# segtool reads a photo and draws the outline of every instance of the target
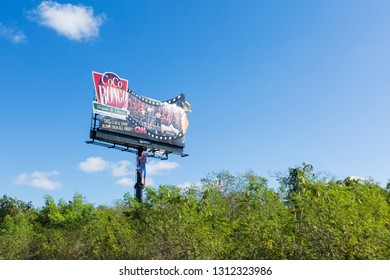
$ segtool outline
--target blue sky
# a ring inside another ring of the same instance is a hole
[[[188,114],[190,125],[187,134],[185,151],[191,155],[185,158],[171,156],[169,161],[150,161],[148,181],[151,185],[196,183],[213,171],[227,170],[236,175],[249,169],[269,179],[271,187],[278,187],[273,175],[305,162],[312,164],[316,170],[340,178],[348,176],[371,177],[383,186],[390,177],[389,137],[390,69],[390,1],[232,1],[146,1],[126,0],[56,1],[20,0],[6,2],[0,11],[0,67],[2,123],[0,142],[1,165],[0,174],[0,193],[40,206],[46,194],[69,201],[76,192],[84,195],[90,203],[110,205],[126,192],[133,193],[135,155],[87,144],[93,95],[92,71],[102,72],[111,71],[128,80],[130,89],[142,95],[159,100],[165,100],[184,92],[194,111]]]

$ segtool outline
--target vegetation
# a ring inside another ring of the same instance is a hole
[[[202,180],[201,185],[184,188],[168,185],[161,186],[157,189],[147,187],[144,202],[140,203],[128,193],[112,207],[100,206],[95,207],[78,194],[69,202],[61,200],[57,203],[49,196],[45,197],[45,206],[38,208],[5,195],[0,200],[0,259],[191,259],[313,259],[390,259],[390,182],[385,189],[373,181],[349,178],[339,181],[322,179],[314,173],[311,165],[305,165],[289,169],[286,175],[279,175],[279,189],[269,188],[267,180],[249,171],[236,177],[225,171],[213,174]]]

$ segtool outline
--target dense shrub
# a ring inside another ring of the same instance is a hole
[[[200,185],[184,188],[168,185],[147,189],[142,204],[127,193],[112,206],[93,206],[77,193],[69,203],[61,199],[57,204],[52,197],[47,196],[43,207],[35,208],[30,204],[5,196],[0,199],[0,259],[196,259],[390,259],[390,191],[369,180],[353,179],[335,180],[319,179],[309,164],[290,169],[286,175],[279,175],[280,186],[276,189],[269,187],[266,179],[255,174],[251,170],[236,177],[225,171],[208,175]]]

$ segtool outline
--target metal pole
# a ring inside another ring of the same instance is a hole
[[[137,181],[134,187],[135,187],[136,193],[136,197],[141,203],[142,201],[142,179],[141,172],[138,172],[138,170],[136,171],[137,177]],[[138,162],[138,157],[141,156],[143,149],[142,147],[138,147],[137,156],[137,160]]]

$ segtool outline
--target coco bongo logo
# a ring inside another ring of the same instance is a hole
[[[127,91],[128,85],[128,80],[122,79],[117,75],[115,73],[109,72],[102,73],[92,72],[94,83],[96,98],[98,103],[118,108],[125,108],[128,100],[128,95]]]

